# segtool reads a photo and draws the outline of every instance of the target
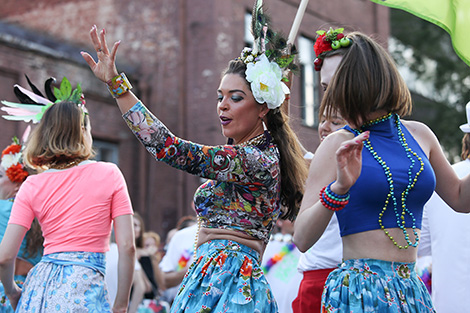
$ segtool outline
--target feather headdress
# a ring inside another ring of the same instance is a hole
[[[290,93],[289,89],[284,83],[287,79],[284,74],[286,70],[297,71],[298,69],[297,65],[293,62],[297,53],[295,46],[287,44],[287,40],[279,33],[273,31],[271,27],[271,19],[265,12],[262,0],[256,0],[253,8],[251,26],[251,30],[254,40],[253,48],[244,48],[239,59],[243,61],[247,66],[246,75],[246,79],[250,84],[253,95],[258,103],[267,103],[268,108],[273,109],[279,108],[286,98],[286,95]]]
[[[294,45],[287,45],[287,39],[279,32],[275,32],[272,28],[270,16],[265,13],[265,9],[262,0],[256,0],[253,8],[251,24],[251,30],[254,40],[252,51],[252,55],[258,55],[265,54],[270,62],[275,62],[284,70],[298,71],[298,66],[293,62],[295,57],[298,53]]]
[[[46,98],[36,86],[32,83],[27,75],[25,75],[32,92],[16,84],[14,86],[14,92],[20,103],[16,103],[7,101],[0,101],[5,106],[0,109],[9,114],[1,116],[8,120],[20,121],[38,123],[47,109],[56,102],[65,101],[71,101],[82,107],[85,103],[80,84],[78,84],[76,89],[72,90],[71,84],[65,76],[60,83],[60,88],[54,87],[52,89],[52,84],[56,79],[52,77],[46,80],[45,85],[45,90]]]

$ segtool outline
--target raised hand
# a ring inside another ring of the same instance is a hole
[[[337,178],[335,183],[330,187],[333,191],[339,194],[345,194],[354,184],[358,178],[361,172],[362,162],[362,156],[363,142],[369,138],[370,132],[367,131],[350,140],[343,142],[336,152],[337,170]]]
[[[81,52],[81,54],[97,78],[104,82],[108,82],[110,80],[114,77],[118,75],[115,63],[117,49],[120,43],[120,41],[114,43],[114,44],[110,53],[107,45],[106,38],[105,29],[101,30],[99,34],[95,24],[90,31],[90,37],[96,52],[97,52],[98,61],[96,62],[90,54],[86,52]]]

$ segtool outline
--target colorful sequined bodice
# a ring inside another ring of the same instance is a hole
[[[370,146],[364,146],[362,153],[362,169],[361,174],[354,186],[350,189],[350,197],[349,204],[341,211],[336,212],[340,226],[341,236],[382,228],[381,224],[386,228],[397,228],[404,219],[406,228],[412,227],[421,228],[423,207],[432,194],[435,187],[435,179],[434,172],[424,152],[396,115],[391,116],[363,129],[370,131]],[[346,125],[345,129],[355,134],[359,133]],[[389,197],[391,185],[394,193]],[[405,146],[411,150],[406,152]],[[409,234],[412,242],[413,234]],[[402,198],[405,199],[403,208]],[[386,199],[388,204],[385,206]]]
[[[173,167],[204,178],[209,179],[197,189],[194,199],[197,213],[202,223],[201,227],[236,230],[262,240],[267,243],[274,226],[281,213],[280,200],[280,168],[279,164],[280,156],[275,143],[263,144],[264,135],[239,145],[205,146],[186,141],[175,136],[140,102],[123,115],[128,125],[137,137],[157,160],[162,161]]]

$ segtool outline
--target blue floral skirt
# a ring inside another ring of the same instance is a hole
[[[260,258],[259,253],[248,247],[229,240],[211,240],[198,247],[195,260],[191,265],[181,284],[180,289],[171,308],[172,313],[178,312],[197,313],[209,312],[213,313],[224,312],[274,313],[278,312],[277,306],[269,285],[260,267]]]
[[[404,263],[370,259],[354,259],[344,261],[339,268],[330,273],[326,282],[322,296],[322,312],[373,312],[377,313],[386,312],[411,312],[415,313],[428,312],[435,312],[432,305],[431,298],[424,284],[415,272],[415,263]]]
[[[105,256],[103,253],[82,252],[61,252],[43,256],[42,260],[29,272],[23,287],[22,294],[16,312],[32,312],[36,313],[49,312],[83,312],[104,313],[111,312],[107,291],[104,280]]]

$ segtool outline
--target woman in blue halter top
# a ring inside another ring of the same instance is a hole
[[[318,239],[334,213],[338,217],[343,244],[343,263],[327,277],[322,297],[322,312],[434,312],[430,296],[414,270],[419,240],[423,207],[434,190],[456,211],[470,212],[470,185],[469,176],[460,181],[447,161],[436,137],[426,125],[413,121],[403,121],[400,117],[410,113],[412,104],[409,91],[390,57],[382,47],[368,36],[356,32],[346,35],[351,44],[338,49],[344,49],[340,63],[325,93],[320,110],[328,114],[337,109],[350,125],[330,135],[319,146],[311,165],[300,213],[296,220],[294,240],[301,251],[307,251]],[[321,67],[322,62],[328,62],[328,58],[320,55],[321,61],[315,62]],[[323,43],[328,43],[329,33],[325,33]]]

